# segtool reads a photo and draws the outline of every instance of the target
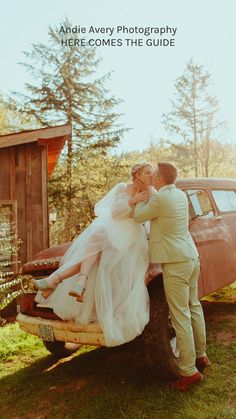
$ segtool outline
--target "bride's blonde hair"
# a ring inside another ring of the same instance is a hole
[[[153,170],[153,169],[152,165],[144,161],[142,162],[141,162],[134,164],[131,168],[131,174],[132,180],[134,180],[137,173],[141,173],[144,168],[149,167]]]

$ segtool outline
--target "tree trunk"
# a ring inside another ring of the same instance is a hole
[[[196,111],[196,106],[195,101],[196,101],[195,82],[196,84],[194,72],[193,73],[192,88],[192,92],[193,110],[193,137],[194,155],[194,165],[195,177],[198,177],[198,158],[197,139],[197,130]]]

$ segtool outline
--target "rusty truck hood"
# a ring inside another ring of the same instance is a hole
[[[58,268],[61,258],[70,246],[72,242],[68,242],[45,249],[36,254],[35,258],[31,261],[24,264],[21,269],[21,273],[25,274],[32,273],[48,271],[53,271]]]

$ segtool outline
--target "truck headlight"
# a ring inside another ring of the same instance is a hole
[[[34,285],[32,281],[33,278],[35,278],[31,275],[23,275],[21,276],[21,280],[20,282],[21,288],[24,294],[33,294],[37,292],[37,290]]]

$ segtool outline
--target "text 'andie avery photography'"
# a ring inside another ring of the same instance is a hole
[[[77,25],[73,26],[66,26],[60,25],[59,32],[61,38],[60,42],[63,47],[144,47],[174,47],[176,44],[176,39],[177,27],[170,26],[166,25],[153,27],[154,26],[126,26],[122,25],[118,26],[89,26],[89,27]]]

